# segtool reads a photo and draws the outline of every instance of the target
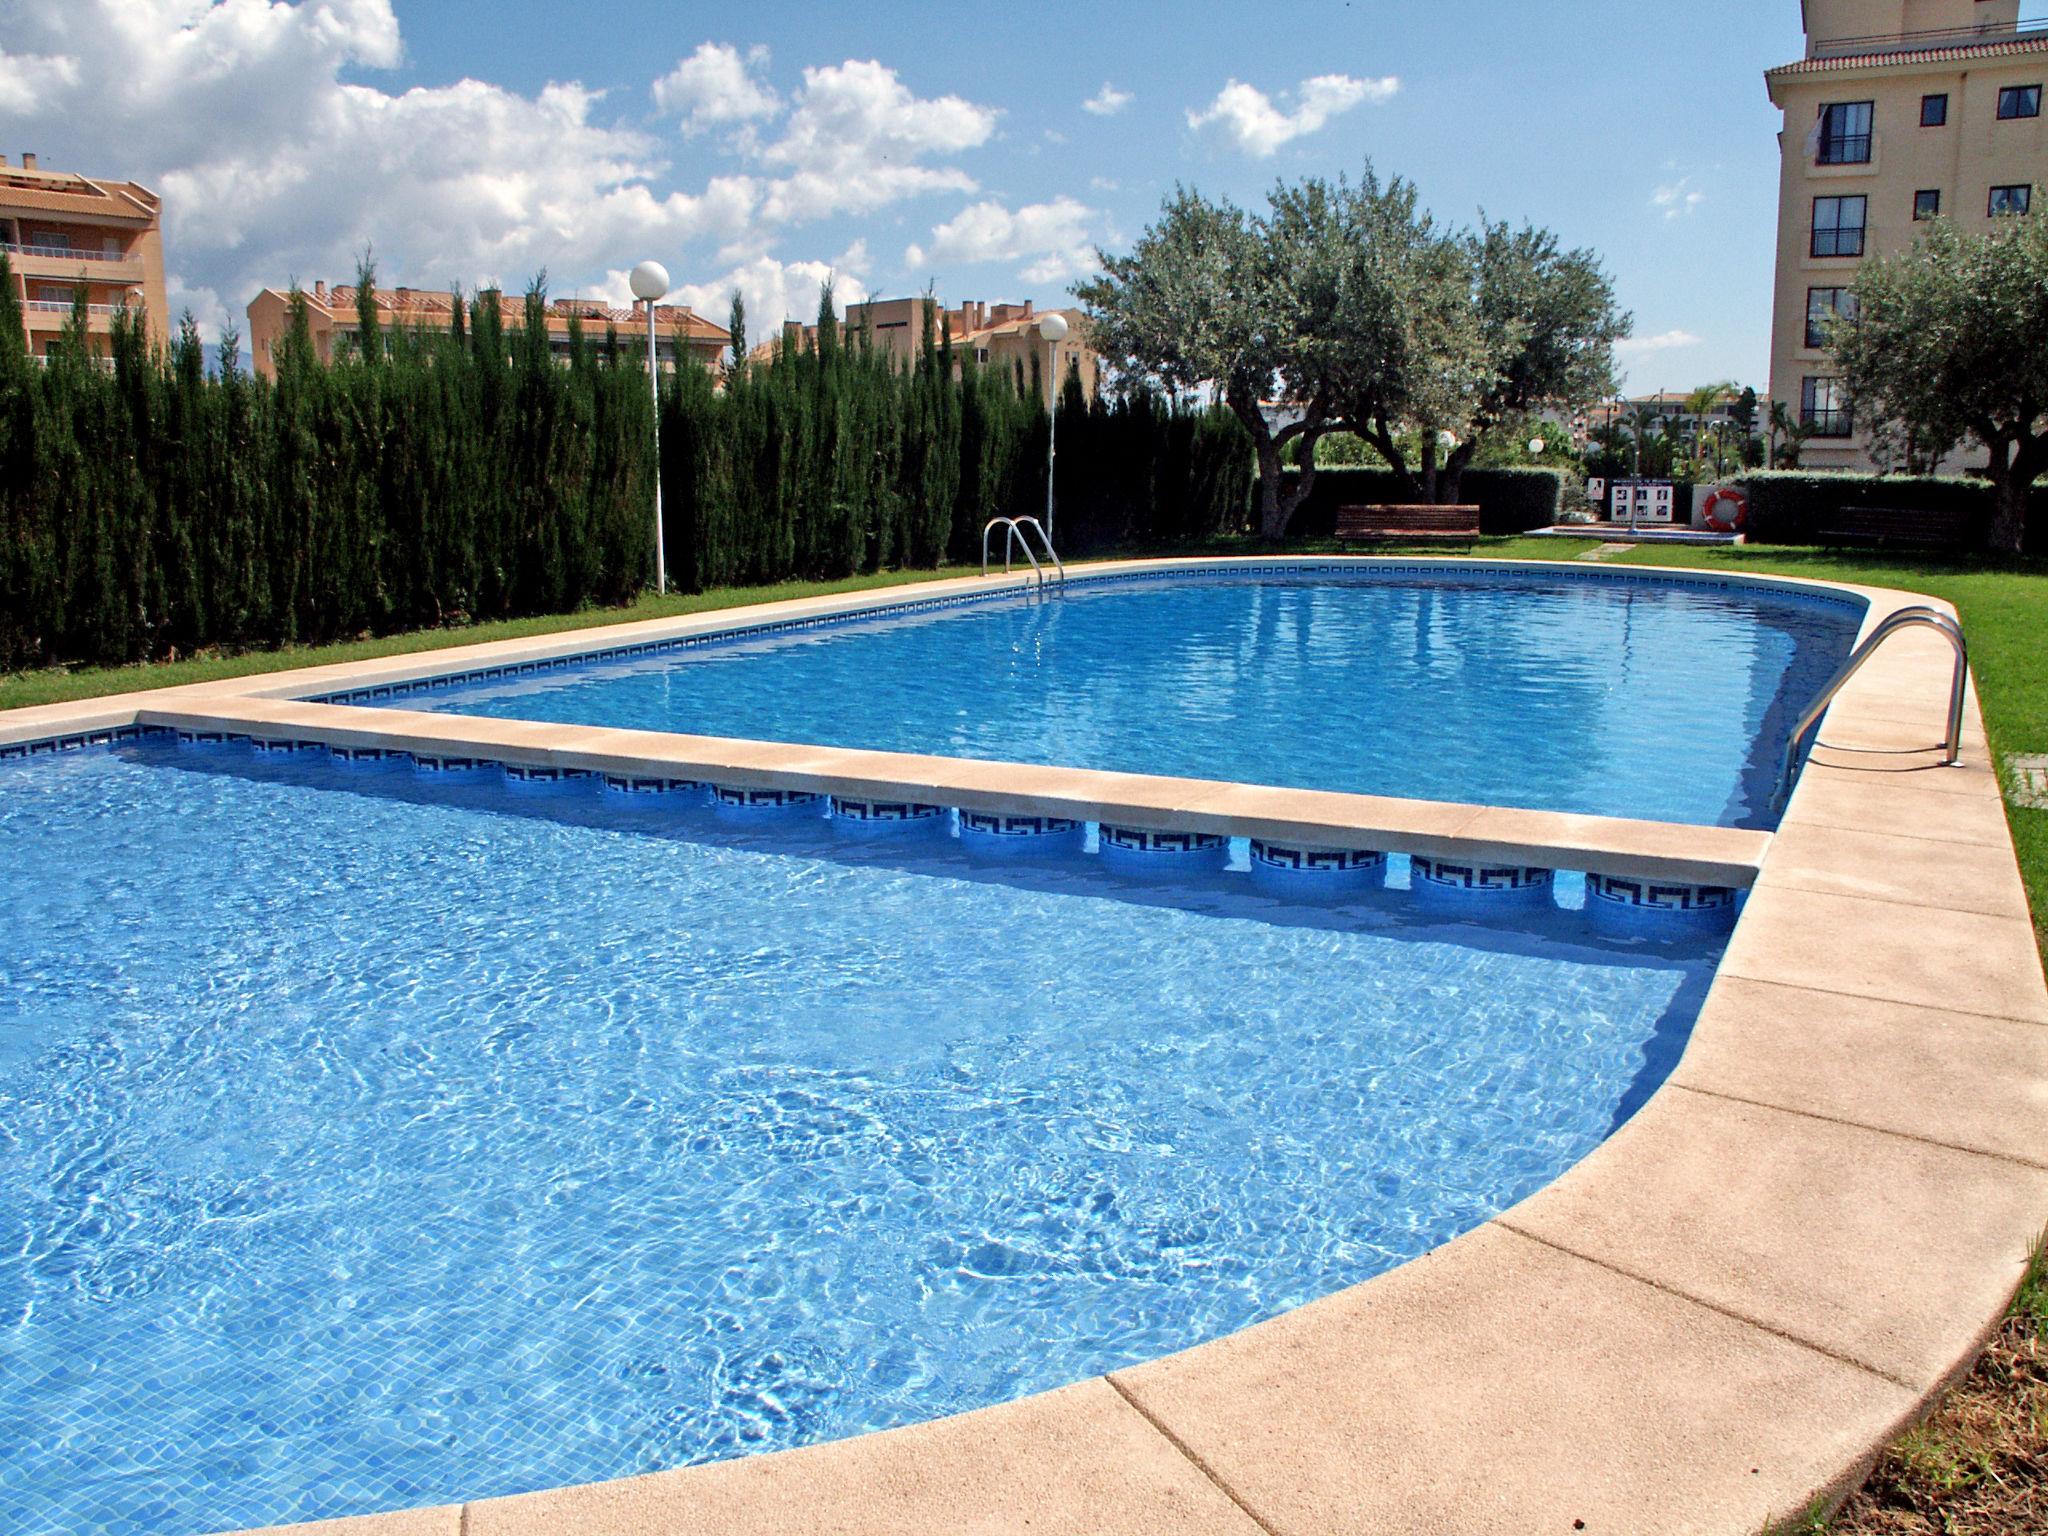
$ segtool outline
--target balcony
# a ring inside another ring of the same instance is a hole
[[[76,277],[82,272],[90,273],[91,281],[113,283],[140,283],[146,279],[140,254],[101,251],[85,248],[0,241],[0,253],[7,254],[17,274],[27,277]]]
[[[23,303],[27,328],[32,331],[59,331],[68,322],[74,307],[70,301],[29,300]],[[100,303],[87,304],[87,331],[92,334],[108,334],[114,317],[130,309],[139,316],[143,313],[143,306],[138,302],[127,305]]]
[[[2032,21],[2013,24],[1948,28],[1825,39],[1810,43],[1809,58],[1841,58],[1931,51],[2048,36],[2048,21]]]

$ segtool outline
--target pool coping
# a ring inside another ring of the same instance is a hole
[[[1958,768],[1936,765],[1949,662],[1944,644],[1920,631],[1892,640],[1836,700],[1779,828],[1748,859],[1753,888],[1677,1069],[1627,1126],[1551,1184],[1468,1234],[1384,1275],[1183,1353],[972,1413],[811,1447],[576,1487],[292,1527],[329,1536],[509,1536],[517,1532],[1096,1531],[1287,1533],[1414,1531],[1755,1532],[1854,1482],[1878,1450],[1972,1360],[2009,1297],[2048,1205],[2048,992],[1973,688]],[[0,715],[0,742],[198,718],[296,730],[324,706],[280,696],[392,665],[373,662]],[[1577,848],[1584,856],[1729,861],[1727,849],[1633,846],[1611,826],[1501,830],[1496,823],[1467,846]],[[1114,775],[1084,792],[1155,826],[1234,811],[1178,782]],[[1864,631],[1916,593],[1715,573],[1717,583],[1850,592],[1869,601]],[[742,761],[723,764],[767,775],[881,774],[896,762]],[[645,741],[503,741],[514,752],[632,755]],[[1262,803],[1248,813],[1324,829],[1332,809]],[[1380,559],[1358,563],[1458,569],[1551,563]],[[990,782],[956,788],[998,799],[1067,791]],[[819,614],[886,602],[866,594],[803,601]],[[461,650],[581,644],[618,628]],[[1455,839],[1460,831],[1405,823],[1374,831]],[[661,751],[707,752],[703,738],[674,738]],[[1203,565],[1126,561],[1115,570]]]

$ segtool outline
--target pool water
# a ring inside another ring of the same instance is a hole
[[[940,829],[856,839],[814,820],[736,827],[687,802],[339,766],[322,756],[136,744],[0,766],[0,1429],[0,1528],[12,1534],[194,1532],[510,1493],[803,1444],[1010,1399],[1210,1339],[1417,1256],[1556,1177],[1641,1103],[1674,1064],[1719,954],[1719,939],[1605,940],[1575,911],[1546,908],[1484,925],[1426,913],[1398,890],[1293,906],[1226,872],[1144,883],[1079,853],[1027,864],[981,864]],[[1222,636],[1174,652],[1247,679],[1259,654],[1322,655],[1313,590],[1288,597],[1272,640],[1226,666]],[[985,659],[1095,606],[1077,602],[961,624]],[[764,666],[837,666],[830,644],[764,650]],[[674,667],[663,687],[722,670]]]
[[[1075,584],[1062,596],[906,612],[643,657],[404,694],[395,706],[568,723],[891,750],[1741,827],[1771,827],[1778,760],[1795,718],[1850,650],[1861,616],[1853,602],[1630,578],[1432,574],[1428,578],[1268,573]]]

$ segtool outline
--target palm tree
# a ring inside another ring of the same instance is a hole
[[[1774,400],[1771,404],[1769,419],[1769,460],[1772,467],[1787,468],[1798,468],[1802,446],[1808,434],[1807,428],[1797,420],[1784,402]]]

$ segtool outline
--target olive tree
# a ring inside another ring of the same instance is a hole
[[[1944,447],[1969,437],[1986,449],[1994,503],[1987,541],[1993,552],[2016,554],[2021,550],[2029,490],[2048,465],[2048,227],[2030,217],[1985,234],[1964,234],[1944,220],[1934,220],[1912,250],[1868,260],[1852,282],[1855,303],[1831,322],[1825,337],[1854,408],[1867,422],[1896,431],[1937,458]]]
[[[1616,307],[1613,286],[1594,252],[1563,249],[1552,231],[1483,221],[1476,232],[1439,235],[1409,209],[1406,236],[1398,246],[1404,265],[1394,290],[1403,306],[1403,344],[1372,398],[1348,400],[1345,409],[1421,501],[1456,501],[1463,473],[1490,436],[1550,405],[1571,410],[1606,395],[1613,389],[1613,346],[1631,331],[1631,318]],[[1411,464],[1398,443],[1403,426],[1420,431],[1418,462]],[[1377,224],[1383,240],[1401,233],[1392,217]]]
[[[1313,292],[1327,274],[1327,264],[1315,261],[1315,233],[1297,220],[1280,229],[1228,203],[1209,201],[1193,190],[1178,187],[1128,256],[1102,256],[1103,273],[1075,290],[1088,311],[1090,343],[1119,371],[1179,391],[1212,390],[1246,428],[1257,454],[1260,533],[1271,540],[1283,536],[1292,514],[1313,487],[1315,441],[1331,428],[1334,390],[1326,359],[1327,307]],[[1298,457],[1303,468],[1290,478],[1287,460]]]

